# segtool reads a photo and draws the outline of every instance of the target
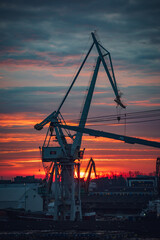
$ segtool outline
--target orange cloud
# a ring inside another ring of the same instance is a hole
[[[1,134],[0,141],[2,143],[17,142],[35,142],[42,141],[43,143],[44,137],[43,135],[39,136],[38,134],[36,135],[35,133],[35,135],[24,133],[26,134],[22,133],[3,133],[5,134]]]
[[[32,152],[30,153],[34,152],[38,152],[40,150],[37,148],[35,149],[26,149],[12,150],[1,150],[0,153],[3,154],[10,154],[13,153],[11,154],[23,153]]]
[[[0,127],[5,127],[22,126],[31,126],[33,127],[37,122],[37,120],[38,122],[41,116],[43,120],[44,115],[43,114],[29,113],[15,113],[13,114],[0,114]]]
[[[160,103],[153,103],[148,100],[145,100],[141,101],[128,101],[128,105],[142,106],[158,106],[159,108],[160,104]]]

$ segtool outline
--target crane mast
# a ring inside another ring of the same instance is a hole
[[[84,128],[87,118],[91,102],[96,81],[98,72],[100,66],[101,60],[98,56],[96,66],[93,74],[92,79],[88,92],[83,109],[80,120],[79,125],[80,128]],[[80,132],[77,132],[75,139],[73,143],[71,151],[71,155],[74,156],[76,149],[79,151],[81,145],[82,135],[84,133]]]
[[[51,180],[54,176],[55,190],[55,196],[54,219],[57,220],[69,220],[73,221],[77,219],[82,219],[81,201],[80,192],[80,161],[83,157],[84,150],[81,150],[82,137],[84,133],[94,136],[101,136],[116,139],[130,143],[135,143],[157,147],[160,147],[160,143],[153,142],[141,139],[124,136],[85,128],[85,126],[87,119],[97,78],[101,62],[103,66],[112,88],[115,95],[115,102],[123,108],[126,106],[122,103],[120,94],[117,86],[110,54],[97,40],[95,34],[91,32],[93,42],[73,80],[57,111],[53,112],[42,121],[33,127],[37,130],[41,130],[45,125],[49,123],[49,127],[42,148],[42,161],[52,164]],[[79,123],[79,126],[67,126],[60,111],[64,103],[80,73],[94,45],[96,47],[98,55],[96,59],[96,65],[92,77],[88,92],[85,101]],[[64,134],[64,128],[67,133],[67,137],[71,139],[72,143],[67,142],[66,134]],[[76,181],[74,176],[77,169],[78,182]],[[74,136],[70,134],[69,129],[76,132]],[[53,145],[53,140],[58,142],[58,146]]]

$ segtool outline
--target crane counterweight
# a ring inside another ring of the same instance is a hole
[[[44,127],[39,124],[37,124],[33,127],[37,130],[42,130],[43,128]]]

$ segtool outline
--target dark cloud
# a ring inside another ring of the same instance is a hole
[[[9,48],[25,50],[24,55],[12,55],[13,59],[42,59],[46,59],[35,52],[49,52],[61,56],[72,54],[72,55],[81,53],[87,37],[91,31],[97,28],[100,34],[107,44],[109,49],[111,49],[116,59],[120,56],[121,59],[128,63],[137,65],[139,63],[146,65],[146,58],[150,58],[152,63],[156,63],[158,52],[157,46],[160,39],[159,29],[160,15],[160,4],[158,0],[143,0],[139,1],[135,0],[123,0],[77,1],[48,1],[1,1],[0,13],[1,23],[1,40],[0,44],[2,49]],[[159,66],[153,64],[157,70]],[[12,57],[7,55],[5,58]],[[142,57],[138,56],[139,52]],[[151,65],[150,71],[153,70]],[[146,56],[146,51],[149,55]],[[127,45],[129,43],[129,49]]]
[[[0,100],[2,104],[1,107],[1,113],[12,113],[17,112],[21,113],[25,112],[32,113],[30,112],[36,113],[40,112],[45,114],[49,114],[52,110],[56,110],[63,98],[68,88],[69,87],[59,86],[52,87],[20,87],[4,89],[0,89]],[[121,88],[121,90],[124,94],[123,97],[129,101],[143,101],[145,100],[152,103],[160,104],[159,92],[160,90],[158,86],[132,86],[130,87]],[[65,112],[72,113],[77,111],[79,105],[80,109],[84,103],[84,98],[86,91],[86,86],[75,86],[65,102],[63,110]],[[93,103],[105,102],[106,103],[114,103],[114,99],[115,97],[111,88],[112,87],[105,87],[107,88],[97,86],[95,90],[99,93],[93,95]],[[101,106],[96,105],[97,114]],[[157,108],[154,104],[152,108]]]
[[[160,87],[158,86],[141,86],[137,85],[139,86],[131,86],[123,89],[123,90],[127,96],[127,99],[130,100],[134,100],[138,99],[139,100],[143,100],[145,99],[150,100],[152,97],[157,98],[157,104],[160,100],[160,95],[159,97]]]
[[[0,167],[13,167],[14,165],[15,164],[11,164],[3,163],[5,164],[1,163],[3,164],[0,163]]]
[[[50,113],[48,112],[52,110],[50,109],[56,110],[63,98],[68,88],[61,86],[53,87],[22,87],[14,88],[0,89],[0,97],[1,103],[3,103],[1,106],[1,113],[27,112],[37,112]],[[86,86],[77,86],[73,88],[72,94],[69,95],[68,99],[69,100],[65,103],[68,104],[74,108],[72,109],[76,109],[75,102],[76,100],[77,105],[81,105],[83,102],[84,92],[86,92]],[[97,90],[101,91],[105,91],[104,90],[103,88],[97,88]]]

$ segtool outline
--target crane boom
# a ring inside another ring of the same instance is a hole
[[[152,141],[147,140],[139,138],[131,137],[117,134],[95,130],[87,128],[81,128],[76,126],[60,125],[58,122],[58,126],[65,129],[72,130],[77,132],[81,132],[90,135],[90,136],[101,137],[109,138],[118,140],[123,141],[126,143],[133,144],[137,144],[149,146],[157,148],[160,148],[160,142]]]
[[[101,60],[99,56],[97,59],[96,67],[95,67],[92,79],[88,92],[83,109],[81,116],[80,122],[79,123],[79,127],[84,129],[87,118],[90,107],[91,102],[94,90],[97,77],[99,68],[100,66]],[[83,132],[77,132],[75,139],[73,143],[71,151],[71,155],[74,156],[75,151],[80,149],[81,143]]]
[[[101,59],[103,65],[108,77],[111,84],[111,85],[116,97],[115,102],[123,108],[126,108],[122,102],[121,101],[120,96],[118,92],[117,86],[115,78],[112,64],[111,57],[108,51],[107,50],[107,55],[109,55],[109,58],[111,66],[113,76],[113,80],[110,74],[109,70],[106,63],[104,59],[104,57],[101,51],[100,47],[102,47],[98,42],[93,32],[91,34],[94,42],[96,46],[98,53]]]
[[[94,45],[95,45],[97,49],[99,56],[100,60],[101,60],[108,77],[111,84],[113,90],[115,94],[116,98],[114,101],[123,108],[125,108],[125,107],[120,98],[120,94],[119,94],[115,77],[112,63],[110,53],[100,44],[98,42],[93,32],[91,33],[93,40],[93,42],[82,63],[70,86],[62,101],[57,110],[53,112],[48,116],[40,123],[37,124],[33,127],[37,130],[41,130],[47,123],[51,122],[53,118],[57,118],[59,114],[60,110],[64,103],[74,84],[82,69]],[[108,68],[104,58],[104,56],[101,51],[101,48],[105,50],[106,54],[104,54],[109,56],[110,65],[112,72],[112,77],[111,75]]]

